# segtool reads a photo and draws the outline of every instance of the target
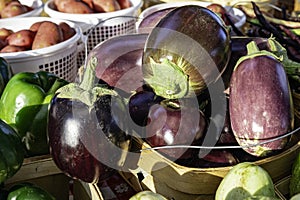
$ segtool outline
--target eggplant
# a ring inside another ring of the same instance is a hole
[[[171,8],[166,8],[159,10],[157,10],[153,12],[141,19],[139,23],[138,22],[137,32],[140,33],[147,33],[151,32],[151,31],[160,20],[169,12],[175,8],[176,7],[169,7]]]
[[[91,50],[89,54],[87,60],[95,56],[100,62],[97,63],[96,70],[96,77],[106,83],[111,87],[118,88],[128,93],[130,93],[143,85],[142,70],[141,71],[143,49],[148,34],[125,34],[127,35],[122,35],[111,38],[94,47],[92,51]]]
[[[152,90],[140,90],[135,93],[131,96],[130,96],[128,105],[129,111],[130,116],[134,123],[138,125],[139,126],[143,127],[147,125],[147,120],[150,108],[154,105],[160,103],[163,99],[155,94]]]
[[[268,143],[268,140],[278,137],[292,130],[294,125],[293,104],[287,76],[283,65],[279,57],[268,51],[258,49],[254,40],[247,45],[248,54],[239,59],[233,71],[230,82],[229,105],[230,118],[232,130],[238,142],[241,146],[250,146],[243,149],[250,154],[260,157],[268,155],[275,151],[283,149],[289,141],[288,136]],[[266,142],[263,144],[257,144],[260,142]]]
[[[207,120],[202,112],[197,108],[199,107],[193,105],[194,102],[177,102],[165,100],[157,104],[152,105],[149,112],[148,117],[147,125],[145,129],[146,133],[146,137],[145,139],[151,147],[158,147],[172,145],[187,145],[183,148],[176,148],[158,149],[158,151],[167,157],[174,160],[191,158],[198,154],[199,149],[195,148],[188,148],[189,145],[201,145],[202,140],[205,135],[207,126]]]
[[[129,128],[126,128],[127,124],[126,119],[128,119],[124,99],[114,90],[109,89],[104,86],[96,84],[95,70],[97,63],[97,58],[91,57],[89,61],[81,83],[73,82],[59,89],[55,96],[51,101],[49,108],[48,125],[48,132],[50,152],[55,163],[60,170],[74,179],[79,179],[85,182],[92,183],[107,179],[114,171],[124,164],[124,159],[130,144]]]
[[[215,82],[221,75],[225,69],[229,60],[231,52],[230,45],[230,33],[223,20],[214,12],[204,7],[195,5],[189,5],[176,8],[172,10],[159,21],[149,34],[145,44],[142,63],[142,71],[145,83],[151,86],[157,95],[167,99],[176,99],[198,95],[211,83]]]

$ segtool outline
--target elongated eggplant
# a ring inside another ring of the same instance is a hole
[[[88,56],[88,60],[92,57],[96,57],[98,61],[96,69],[96,77],[102,80],[112,87],[118,88],[124,91],[129,93],[135,90],[143,85],[142,70],[141,71],[143,49],[147,38],[147,34],[129,34],[125,35],[122,35],[111,38],[98,45],[90,52]]]
[[[292,130],[294,121],[293,114],[293,105],[288,81],[286,73],[280,59],[269,51],[260,51],[254,41],[247,44],[248,55],[244,56],[238,60],[231,77],[230,84],[230,90],[229,107],[232,130],[238,142],[242,146],[253,145],[253,146],[243,149],[249,153],[256,156],[265,156],[276,150],[280,150],[284,148],[288,141],[287,137],[270,142],[267,141],[282,135]],[[260,142],[267,142],[265,144],[256,144]]]
[[[184,97],[188,97],[200,94],[209,84],[217,80],[225,69],[230,57],[231,50],[230,47],[230,34],[222,19],[216,14],[207,8],[195,5],[188,5],[175,8],[163,17],[152,30],[149,35],[145,44],[142,69],[143,75],[145,82],[151,86],[156,94],[167,99],[176,99]]]
[[[130,139],[122,124],[122,120],[126,120],[125,104],[122,97],[116,91],[97,85],[95,81],[95,69],[97,62],[96,58],[92,57],[89,62],[81,83],[71,83],[60,89],[50,103],[48,121],[48,131],[50,150],[52,157],[58,168],[71,177],[87,182],[94,183],[107,178],[116,169],[124,162],[123,157],[126,153],[130,143]]]

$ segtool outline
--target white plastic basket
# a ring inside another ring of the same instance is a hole
[[[140,0],[131,0],[132,6],[128,8],[112,12],[103,13],[81,14],[76,14],[66,13],[60,12],[54,9],[54,4],[53,0],[49,0],[49,1],[45,3],[44,10],[50,17],[55,18],[63,19],[71,21],[79,25],[82,30],[84,36],[90,32],[87,39],[86,44],[86,52],[84,51],[79,52],[78,57],[78,64],[79,66],[83,64],[86,57],[85,53],[89,53],[96,45],[110,37],[135,32],[135,24],[137,20],[137,16],[140,9],[144,1]]]
[[[20,0],[18,1],[22,4],[30,7],[34,9],[30,11],[23,14],[12,17],[13,18],[29,17],[33,17],[40,16],[41,12],[42,13],[44,6],[44,4],[42,0]],[[5,19],[0,19],[0,20],[4,20]]]
[[[12,30],[16,31],[24,29],[28,29],[34,22],[43,21],[50,21],[58,24],[61,22],[65,22],[76,30],[76,34],[72,37],[65,41],[55,45],[48,47],[35,50],[31,50],[19,52],[7,53],[0,53],[0,57],[2,57],[6,59],[12,67],[13,73],[24,72],[24,71],[31,72],[36,72],[42,70],[47,71],[53,73],[62,78],[69,81],[74,81],[77,75],[78,68],[77,63],[78,45],[82,35],[81,30],[78,25],[68,21],[64,20],[54,19],[47,17],[26,17],[24,18],[13,18],[4,19],[0,21],[0,28],[4,27]]]
[[[141,22],[144,18],[157,11],[169,8],[173,8],[181,6],[190,5],[196,5],[206,7],[211,4],[213,4],[211,2],[191,1],[181,1],[177,2],[173,1],[175,2],[170,2],[158,4],[153,6],[151,6],[142,11],[139,16],[139,19],[136,24],[137,32],[141,33],[145,33],[150,31],[151,29],[151,27],[143,28],[139,30],[139,26]],[[229,13],[230,11],[231,16],[234,16],[235,20],[236,20],[235,25],[238,28],[240,28],[245,24],[246,20],[246,16],[241,10],[236,8],[232,8],[228,6],[225,6],[225,8]]]

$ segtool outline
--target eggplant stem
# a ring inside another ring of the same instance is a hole
[[[85,70],[81,83],[80,82],[79,87],[87,91],[91,90],[95,85],[95,71],[98,61],[96,57],[91,57],[85,68]]]

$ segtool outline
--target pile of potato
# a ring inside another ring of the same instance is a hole
[[[101,13],[106,12],[111,12],[127,8],[132,6],[130,0],[54,0],[54,5],[56,10],[62,12],[66,13],[81,14]]]
[[[34,50],[51,46],[57,44],[66,40],[70,38],[76,34],[76,30],[64,22],[57,24],[53,22],[49,21],[40,21],[32,24],[29,29],[23,29],[15,32],[9,29],[5,28],[0,28],[0,53],[4,53],[17,52],[29,50]]]
[[[33,10],[33,8],[26,5],[21,4],[18,0],[0,0],[0,17],[3,18],[8,18],[16,16],[29,12]]]

